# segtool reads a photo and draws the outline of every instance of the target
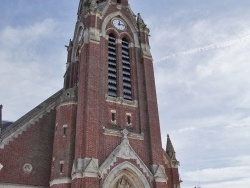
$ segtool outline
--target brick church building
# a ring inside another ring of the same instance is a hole
[[[180,188],[178,169],[179,162],[176,160],[174,148],[168,135],[166,150],[162,149],[162,145],[158,113],[152,57],[150,52],[149,39],[149,30],[140,15],[135,15],[128,4],[128,0],[80,0],[74,36],[67,47],[68,55],[63,89],[59,91],[12,124],[7,125],[0,119],[1,124],[0,145],[0,188],[134,188]]]

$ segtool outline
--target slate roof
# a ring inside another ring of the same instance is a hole
[[[12,122],[3,120],[2,123],[2,128],[1,126],[2,130],[3,131],[9,126],[14,122]]]

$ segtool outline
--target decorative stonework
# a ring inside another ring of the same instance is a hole
[[[129,134],[130,134],[126,128],[120,133],[123,136],[121,144],[115,148],[115,149],[104,162],[100,167],[100,172],[102,177],[108,173],[108,172],[114,165],[118,158],[125,159],[127,160],[134,159],[138,165],[139,165],[142,170],[148,177],[152,177],[152,173],[150,171],[140,158],[133,149],[129,143]]]
[[[115,98],[117,97],[106,96],[106,101],[109,102],[113,103],[120,104],[127,106],[134,107],[138,107],[138,103],[137,100],[132,101],[126,100],[120,97]]]
[[[18,184],[4,183],[0,183],[0,188],[47,188],[49,187],[41,186],[35,186],[22,184]]]
[[[98,10],[98,6],[96,2],[96,0],[86,0],[84,3],[84,13],[86,14],[90,13],[95,12]]]
[[[27,174],[30,174],[32,172],[33,168],[31,164],[27,163],[23,165],[22,168],[23,172]]]
[[[134,188],[131,184],[129,180],[128,181],[128,177],[127,179],[124,175],[123,177],[119,179],[114,187],[115,188]]]
[[[104,132],[102,133],[105,135],[113,136],[122,137],[122,135],[121,131],[113,129],[110,129],[103,127]],[[128,135],[129,140],[130,139],[143,140],[144,140],[144,135],[143,133],[139,134],[130,132]]]
[[[163,151],[164,153],[164,163],[170,168],[178,168],[180,164],[178,160],[177,161],[175,157],[174,159],[169,156],[165,151]]]
[[[72,180],[76,178],[93,177],[99,177],[100,175],[98,161],[98,159],[90,158],[86,158],[82,159],[78,158],[80,159],[75,160],[73,165],[72,172]]]
[[[162,165],[154,165],[156,164],[152,165],[152,171],[154,175],[154,178],[156,182],[167,182],[168,179],[166,175],[164,166]]]
[[[140,13],[138,13],[137,18],[137,22],[139,29],[145,29],[146,27],[146,23],[145,25],[144,21],[141,16]]]
[[[118,165],[111,170],[108,175],[105,179],[104,181],[103,188],[116,188],[119,186],[122,188],[128,186],[132,186],[129,188],[148,188],[152,187],[150,186],[148,181],[143,173],[135,166],[129,162],[127,161],[124,162]]]
[[[142,51],[143,53],[143,57],[148,59],[152,60],[152,56],[150,50],[150,46],[146,44],[141,44]]]
[[[51,181],[50,182],[50,187],[54,185],[64,184],[68,184],[72,182],[73,181],[69,178],[61,178],[59,179],[55,179]]]
[[[60,104],[58,105],[63,105],[64,103],[68,104],[66,103],[73,103],[71,102],[75,103],[77,100],[77,87],[73,87],[75,88],[70,88],[64,91],[60,98]]]
[[[136,23],[132,22],[126,17],[120,12],[122,11],[117,11],[115,12],[114,12],[105,17],[105,19],[103,21],[101,32],[103,37],[104,36],[106,35],[106,28],[108,24],[109,22],[110,24],[110,20],[111,20],[115,17],[119,17],[124,20],[130,29],[132,30],[133,36],[131,36],[135,41],[134,40],[135,46],[136,47],[140,48],[139,42],[138,37],[139,39],[138,34],[136,28]]]
[[[122,135],[123,135],[123,139],[129,140],[128,139],[128,135],[129,133],[127,129],[125,127],[125,129],[121,131]]]
[[[87,28],[89,29],[85,29],[84,34],[84,43],[88,43],[87,44],[91,42],[93,42],[97,44],[101,43],[100,42],[100,30],[99,30],[95,28]]]

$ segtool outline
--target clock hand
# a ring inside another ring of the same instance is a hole
[[[126,26],[124,24],[119,21],[119,24],[117,25]]]

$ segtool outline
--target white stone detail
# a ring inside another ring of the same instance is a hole
[[[104,127],[103,126],[104,133],[103,133],[104,135],[113,136],[122,137],[122,133],[120,131],[112,129],[108,129]],[[144,140],[144,135],[143,133],[139,134],[130,132],[128,135],[129,140],[130,139],[143,140]]]
[[[0,162],[0,172],[1,170],[3,167],[3,166]]]
[[[84,35],[84,43],[85,43],[89,44],[87,43],[92,42],[99,44],[100,40],[100,30],[99,30],[95,28],[87,28],[86,30],[85,28]]]
[[[72,179],[78,178],[91,177],[99,177],[100,175],[98,161],[98,159],[90,158],[80,159],[80,158],[75,161],[74,162],[72,170]]]
[[[136,100],[132,101],[126,100],[121,97],[112,97],[107,95],[106,97],[106,101],[109,102],[117,104],[121,104],[125,106],[133,107],[137,108],[138,106],[138,101]]]
[[[146,44],[141,44],[142,51],[143,53],[143,57],[145,58],[152,59],[152,56],[150,50],[150,46]]]
[[[38,186],[25,185],[17,184],[4,183],[0,183],[0,188],[46,188],[48,187]]]
[[[154,165],[156,164],[152,165],[152,171],[154,175],[155,181],[158,182],[166,182],[166,184],[168,179],[167,176],[165,172],[165,169],[163,165]]]
[[[147,167],[136,153],[133,149],[129,143],[129,139],[128,138],[129,133],[126,129],[122,131],[123,137],[121,144],[115,148],[115,149],[104,162],[100,167],[100,172],[102,177],[108,173],[108,172],[115,163],[117,160],[117,158],[128,159],[126,160],[132,159],[136,160],[136,162],[147,176],[149,177],[153,176],[149,169]]]
[[[131,186],[134,188],[150,188],[148,181],[142,172],[136,167],[131,163],[127,161],[125,161],[117,166],[113,169],[111,171],[105,179],[104,182],[103,188],[114,188],[117,183],[118,180],[125,176],[133,185]],[[151,178],[150,179],[151,181]]]
[[[178,168],[179,166],[179,161],[175,160],[171,160],[171,158],[167,155],[165,151],[164,152],[164,163],[170,168]]]
[[[104,133],[102,134],[110,136],[115,136],[122,137],[122,135],[120,131],[112,129],[108,129],[104,127],[103,126]]]
[[[33,168],[31,164],[27,163],[25,164],[24,164],[22,168],[23,172],[28,174],[32,172]]]
[[[127,129],[125,127],[125,129],[121,131],[123,136],[123,140],[124,139],[128,140],[128,135],[129,133]]]
[[[50,186],[61,184],[68,184],[72,182],[71,178],[61,178],[59,179],[55,179],[51,181],[50,182]]]
[[[101,32],[102,32],[102,36],[105,36],[106,32],[106,28],[111,19],[115,17],[120,17],[122,19],[127,23],[129,29],[130,28],[132,30],[133,36],[133,40],[135,41],[135,45],[138,49],[140,47],[138,37],[139,39],[137,32],[138,31],[134,28],[138,28],[137,27],[135,23],[131,23],[129,19],[123,15],[120,11],[119,11],[112,13],[107,16],[106,17],[103,21]]]

